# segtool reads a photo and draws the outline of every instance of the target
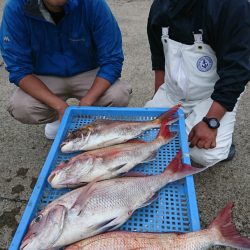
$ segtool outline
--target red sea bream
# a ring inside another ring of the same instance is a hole
[[[27,250],[56,249],[73,243],[86,238],[99,234],[106,231],[114,230],[121,226],[133,213],[137,209],[148,205],[156,198],[156,193],[167,184],[196,173],[203,171],[204,169],[195,168],[182,163],[181,151],[179,152],[162,174],[152,176],[122,177],[98,182],[94,182],[65,194],[52,202],[43,210],[39,214],[31,223],[26,235],[23,240],[21,246],[21,250]]]

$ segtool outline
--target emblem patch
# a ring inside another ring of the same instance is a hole
[[[213,63],[212,59],[208,56],[204,56],[200,58],[197,62],[197,68],[200,69],[198,70],[202,72],[206,72],[208,71],[212,68],[213,64]]]

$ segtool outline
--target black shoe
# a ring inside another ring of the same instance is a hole
[[[234,144],[231,144],[229,153],[227,158],[221,162],[231,161],[234,157],[236,153],[236,148]]]

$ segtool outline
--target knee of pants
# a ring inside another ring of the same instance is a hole
[[[10,114],[13,117],[20,122],[26,124],[42,124],[55,121],[57,119],[55,111],[52,110],[47,107],[48,108],[34,107],[30,106],[24,103],[12,103],[8,106],[7,110]]]
[[[119,96],[114,97],[116,96],[112,96],[111,101],[112,104],[109,106],[120,107],[124,107],[128,106],[131,96],[129,95],[125,96],[121,96],[117,95]]]
[[[193,161],[205,167],[210,167],[223,160],[226,159],[229,152],[230,147],[229,146],[228,150],[224,148],[218,149],[220,148],[210,149],[200,149],[196,147],[192,148],[190,148],[190,156],[192,160]]]
[[[108,93],[106,97],[104,98],[107,100],[108,104],[107,106],[121,107],[125,107],[128,106],[130,100],[132,95],[132,89],[127,88],[121,89],[120,87],[120,91],[117,91]]]

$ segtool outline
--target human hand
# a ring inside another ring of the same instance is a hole
[[[58,120],[61,121],[65,111],[68,106],[68,104],[66,102],[62,101],[56,106],[56,107],[55,109],[57,113],[58,117]]]
[[[90,101],[86,100],[86,98],[84,97],[80,100],[79,105],[80,106],[91,106],[92,105]]]
[[[188,141],[190,142],[190,148],[192,148],[195,146],[201,149],[202,148],[207,149],[214,148],[216,147],[216,143],[217,129],[213,129],[209,128],[205,122],[201,121],[193,127],[188,137]]]

